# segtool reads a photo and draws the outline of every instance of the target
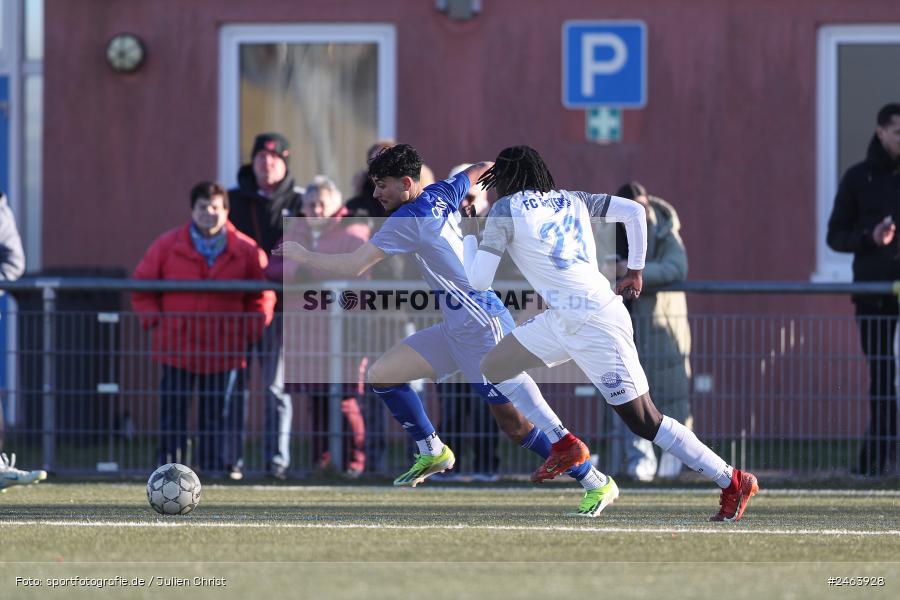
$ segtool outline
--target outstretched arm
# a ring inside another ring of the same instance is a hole
[[[592,194],[584,192],[572,192],[581,199],[587,207],[591,218],[623,223],[628,243],[628,260],[627,264],[629,270],[643,270],[646,256],[647,244],[647,232],[646,211],[644,207],[637,202],[624,198],[603,194]]]
[[[615,196],[606,196],[606,202],[601,202],[599,206],[591,207],[591,217],[599,216],[611,221],[624,223],[628,245],[628,270],[644,270],[647,245],[647,234],[646,211],[644,207],[638,203],[631,200]],[[598,207],[602,214],[595,214]]]
[[[583,192],[575,192],[585,203],[592,218],[624,223],[628,245],[627,272],[616,284],[616,293],[620,294],[627,300],[635,299],[641,294],[647,246],[647,234],[646,211],[642,205],[629,199],[603,194],[591,194]]]
[[[464,239],[464,266],[469,283],[476,291],[483,291],[489,289],[494,279],[502,254],[497,254],[489,250],[479,249],[477,238],[473,235],[467,235]]]
[[[341,277],[357,277],[386,257],[386,253],[368,241],[352,253],[326,254],[309,251],[300,244],[292,241],[285,241],[273,250],[273,254],[277,256],[283,256],[303,266],[330,272]]]
[[[508,198],[504,198],[495,203],[490,212],[486,222],[480,246],[476,237],[477,229],[464,237],[464,265],[469,284],[476,290],[481,291],[486,290],[491,286],[501,259],[513,236],[513,230]],[[473,218],[463,218],[473,224],[478,222]]]
[[[628,269],[625,276],[616,283],[616,292],[626,300],[633,300],[639,297],[642,290],[647,244],[646,210],[642,205],[631,200],[610,195],[605,216],[610,220],[624,223],[629,250],[627,263]]]

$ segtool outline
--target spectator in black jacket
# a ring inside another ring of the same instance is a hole
[[[276,133],[265,133],[256,136],[251,156],[251,163],[242,166],[238,172],[238,187],[228,191],[231,205],[230,220],[238,230],[255,239],[260,247],[269,254],[282,235],[282,221],[284,217],[302,216],[302,188],[296,186],[288,168],[289,144],[286,138]]]
[[[900,102],[885,105],[878,113],[876,129],[868,148],[866,159],[848,169],[841,180],[828,226],[827,243],[834,251],[854,253],[853,272],[854,281],[900,281],[900,255],[895,224],[900,218]],[[896,461],[897,443],[897,427],[896,372],[893,345],[898,319],[898,303],[896,295],[858,295],[853,297],[862,346],[869,368],[870,422],[859,456],[857,471],[864,475],[880,475],[885,473],[890,463]]]
[[[277,133],[262,133],[255,138],[251,156],[252,162],[241,167],[238,173],[238,187],[229,191],[231,221],[237,229],[255,240],[268,255],[283,235],[283,218],[302,216],[302,189],[296,186],[288,168],[289,144],[285,137]],[[263,382],[265,387],[264,448],[266,467],[270,475],[278,479],[285,479],[290,462],[290,437],[293,407],[290,394],[286,392],[284,380],[281,302],[279,298],[274,319],[261,338],[249,351],[259,357]],[[241,479],[242,455],[243,407],[233,416],[239,432],[232,451],[226,453],[233,457],[230,472],[231,479]],[[253,366],[250,358],[247,369]]]

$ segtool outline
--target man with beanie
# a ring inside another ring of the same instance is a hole
[[[251,154],[251,163],[242,166],[238,173],[238,187],[228,191],[231,202],[230,220],[238,230],[254,239],[268,256],[283,233],[282,218],[302,216],[302,189],[296,186],[288,168],[290,151],[288,140],[278,133],[262,133],[255,138]],[[278,479],[284,479],[290,463],[289,447],[292,416],[292,399],[285,389],[283,377],[283,355],[281,301],[280,295],[275,317],[263,336],[250,350],[259,357],[265,393],[265,433],[264,450],[269,474]],[[241,479],[241,463],[232,465],[231,475],[233,479]],[[235,417],[243,421],[243,414]]]
[[[900,249],[896,234],[896,224],[900,218],[900,102],[882,106],[877,115],[875,132],[870,141],[865,160],[849,168],[841,179],[827,230],[827,244],[835,252],[853,252],[853,281],[900,281]],[[898,320],[898,301],[895,295],[858,295],[853,297],[862,348],[868,361],[869,373],[869,426],[861,445],[855,472],[866,477],[887,475],[890,465],[897,460],[897,398],[894,338]]]

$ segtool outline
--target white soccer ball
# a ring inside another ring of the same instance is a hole
[[[189,513],[198,505],[201,494],[201,483],[196,473],[186,466],[176,463],[168,463],[156,469],[150,477],[147,484],[147,497],[149,503],[157,513],[165,515],[184,515]]]

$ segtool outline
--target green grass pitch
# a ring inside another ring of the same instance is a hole
[[[596,520],[567,517],[581,497],[576,487],[553,484],[537,487],[471,487],[429,483],[412,490],[384,486],[205,486],[199,509],[185,517],[158,517],[147,504],[143,484],[49,483],[8,491],[0,496],[0,597],[152,598],[178,587],[190,587],[191,597],[405,598],[558,597],[565,595],[624,598],[797,598],[837,596],[897,598],[900,588],[900,491],[765,489],[754,498],[740,524],[713,524],[706,520],[717,508],[717,489],[633,489],[623,485],[621,499]],[[828,584],[832,578],[874,578],[874,585]]]

